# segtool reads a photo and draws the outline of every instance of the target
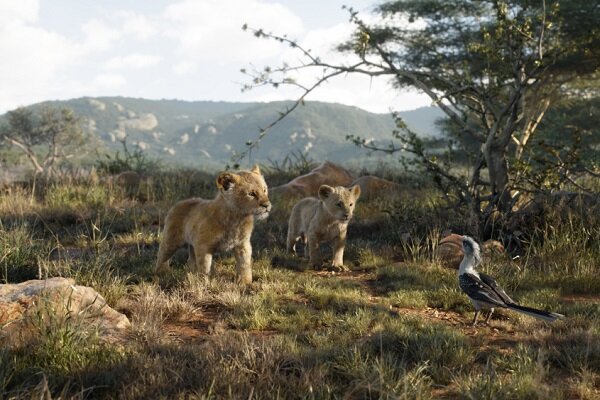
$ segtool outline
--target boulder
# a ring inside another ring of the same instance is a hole
[[[355,178],[352,173],[340,166],[328,161],[326,161],[308,173],[300,176],[285,184],[270,189],[271,194],[285,198],[317,196],[319,187],[324,184],[332,186],[350,186]]]
[[[56,277],[43,280],[31,280],[16,284],[0,284],[0,338],[9,337],[14,334],[26,332],[32,323],[39,323],[40,319],[31,317],[47,314],[47,320],[58,319],[77,321],[97,329],[102,338],[108,340],[114,339],[127,332],[131,325],[127,317],[108,306],[104,298],[91,287],[75,285],[74,279]]]
[[[400,192],[401,186],[394,182],[374,176],[366,175],[358,178],[351,183],[350,186],[359,185],[361,189],[361,198],[368,200],[380,198],[384,198],[388,199],[397,196]]]
[[[463,258],[464,254],[462,244],[463,236],[456,234],[450,234],[442,238],[439,243],[434,252],[435,256],[439,259],[442,265],[449,268],[458,269]],[[484,254],[488,254],[492,252],[504,253],[504,246],[497,240],[490,239],[484,242],[481,246],[482,251]]]
[[[559,191],[551,194],[538,194],[527,200],[519,202],[515,207],[506,225],[508,232],[522,231],[531,232],[537,228],[542,227],[548,216],[553,216],[554,219],[561,220],[567,220],[573,215],[589,218],[600,218],[600,195],[574,192]]]
[[[137,172],[133,171],[125,171],[118,174],[114,179],[115,184],[120,187],[124,189],[133,190],[137,190],[140,185],[142,178]]]

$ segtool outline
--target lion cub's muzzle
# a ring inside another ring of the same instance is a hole
[[[255,215],[258,220],[266,219],[271,211],[272,207],[271,203],[269,201],[261,203],[259,208],[256,212]]]

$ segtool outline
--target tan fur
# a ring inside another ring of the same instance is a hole
[[[212,257],[215,252],[233,250],[236,260],[237,280],[241,283],[252,283],[251,259],[252,251],[250,239],[254,224],[254,219],[265,219],[271,209],[266,183],[257,165],[250,171],[241,171],[237,173],[224,172],[219,175],[216,182],[219,192],[213,200],[194,198],[178,202],[168,211],[159,249],[155,273],[168,269],[168,260],[181,246],[189,245],[189,255],[188,264],[199,272],[207,275],[211,273]]]
[[[312,197],[302,199],[293,207],[288,225],[287,246],[288,250],[296,253],[296,245],[299,240],[303,241],[305,245],[305,255],[308,251],[309,262],[316,267],[321,267],[323,259],[320,249],[321,243],[331,243],[333,248],[333,257],[332,264],[334,268],[344,269],[343,255],[346,239],[347,227],[352,215],[361,191],[360,187],[356,185],[348,189],[341,186],[334,187],[323,185],[318,189],[319,199]]]

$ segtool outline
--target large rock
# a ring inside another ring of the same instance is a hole
[[[464,256],[464,252],[462,246],[463,236],[456,234],[449,234],[441,239],[434,252],[435,255],[442,265],[449,268],[458,269]],[[504,253],[504,246],[497,240],[491,239],[484,242],[481,247],[484,254],[492,252]]]
[[[104,298],[92,288],[84,286],[78,286],[73,279],[63,278],[52,278],[44,280],[32,280],[16,284],[0,284],[0,338],[9,337],[14,334],[26,332],[31,325],[40,322],[39,315],[46,315],[55,320],[62,318],[72,321],[77,321],[97,329],[102,337],[108,340],[118,337],[127,331],[131,325],[127,317],[108,306]]]
[[[300,176],[285,184],[270,189],[271,194],[285,198],[317,196],[319,187],[324,184],[332,186],[350,186],[355,178],[349,171],[329,161],[326,161],[308,173]]]
[[[393,198],[399,195],[401,190],[401,186],[394,182],[374,176],[366,175],[358,178],[351,183],[350,186],[359,185],[361,189],[361,198],[369,200],[380,198],[384,198],[388,199]]]
[[[516,206],[507,222],[506,227],[509,232],[522,231],[533,231],[537,228],[542,227],[548,216],[552,216],[554,220],[567,220],[573,215],[588,218],[600,218],[600,195],[574,192],[559,191],[551,194],[538,194],[534,196],[526,201],[522,201]]]

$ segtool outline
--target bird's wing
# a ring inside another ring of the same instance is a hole
[[[479,272],[479,276],[482,282],[489,286],[502,300],[505,304],[515,304],[514,300],[498,285],[496,281],[492,276]]]
[[[500,307],[506,307],[504,300],[497,294],[495,290],[475,275],[468,273],[459,275],[459,286],[471,299],[486,303]]]

